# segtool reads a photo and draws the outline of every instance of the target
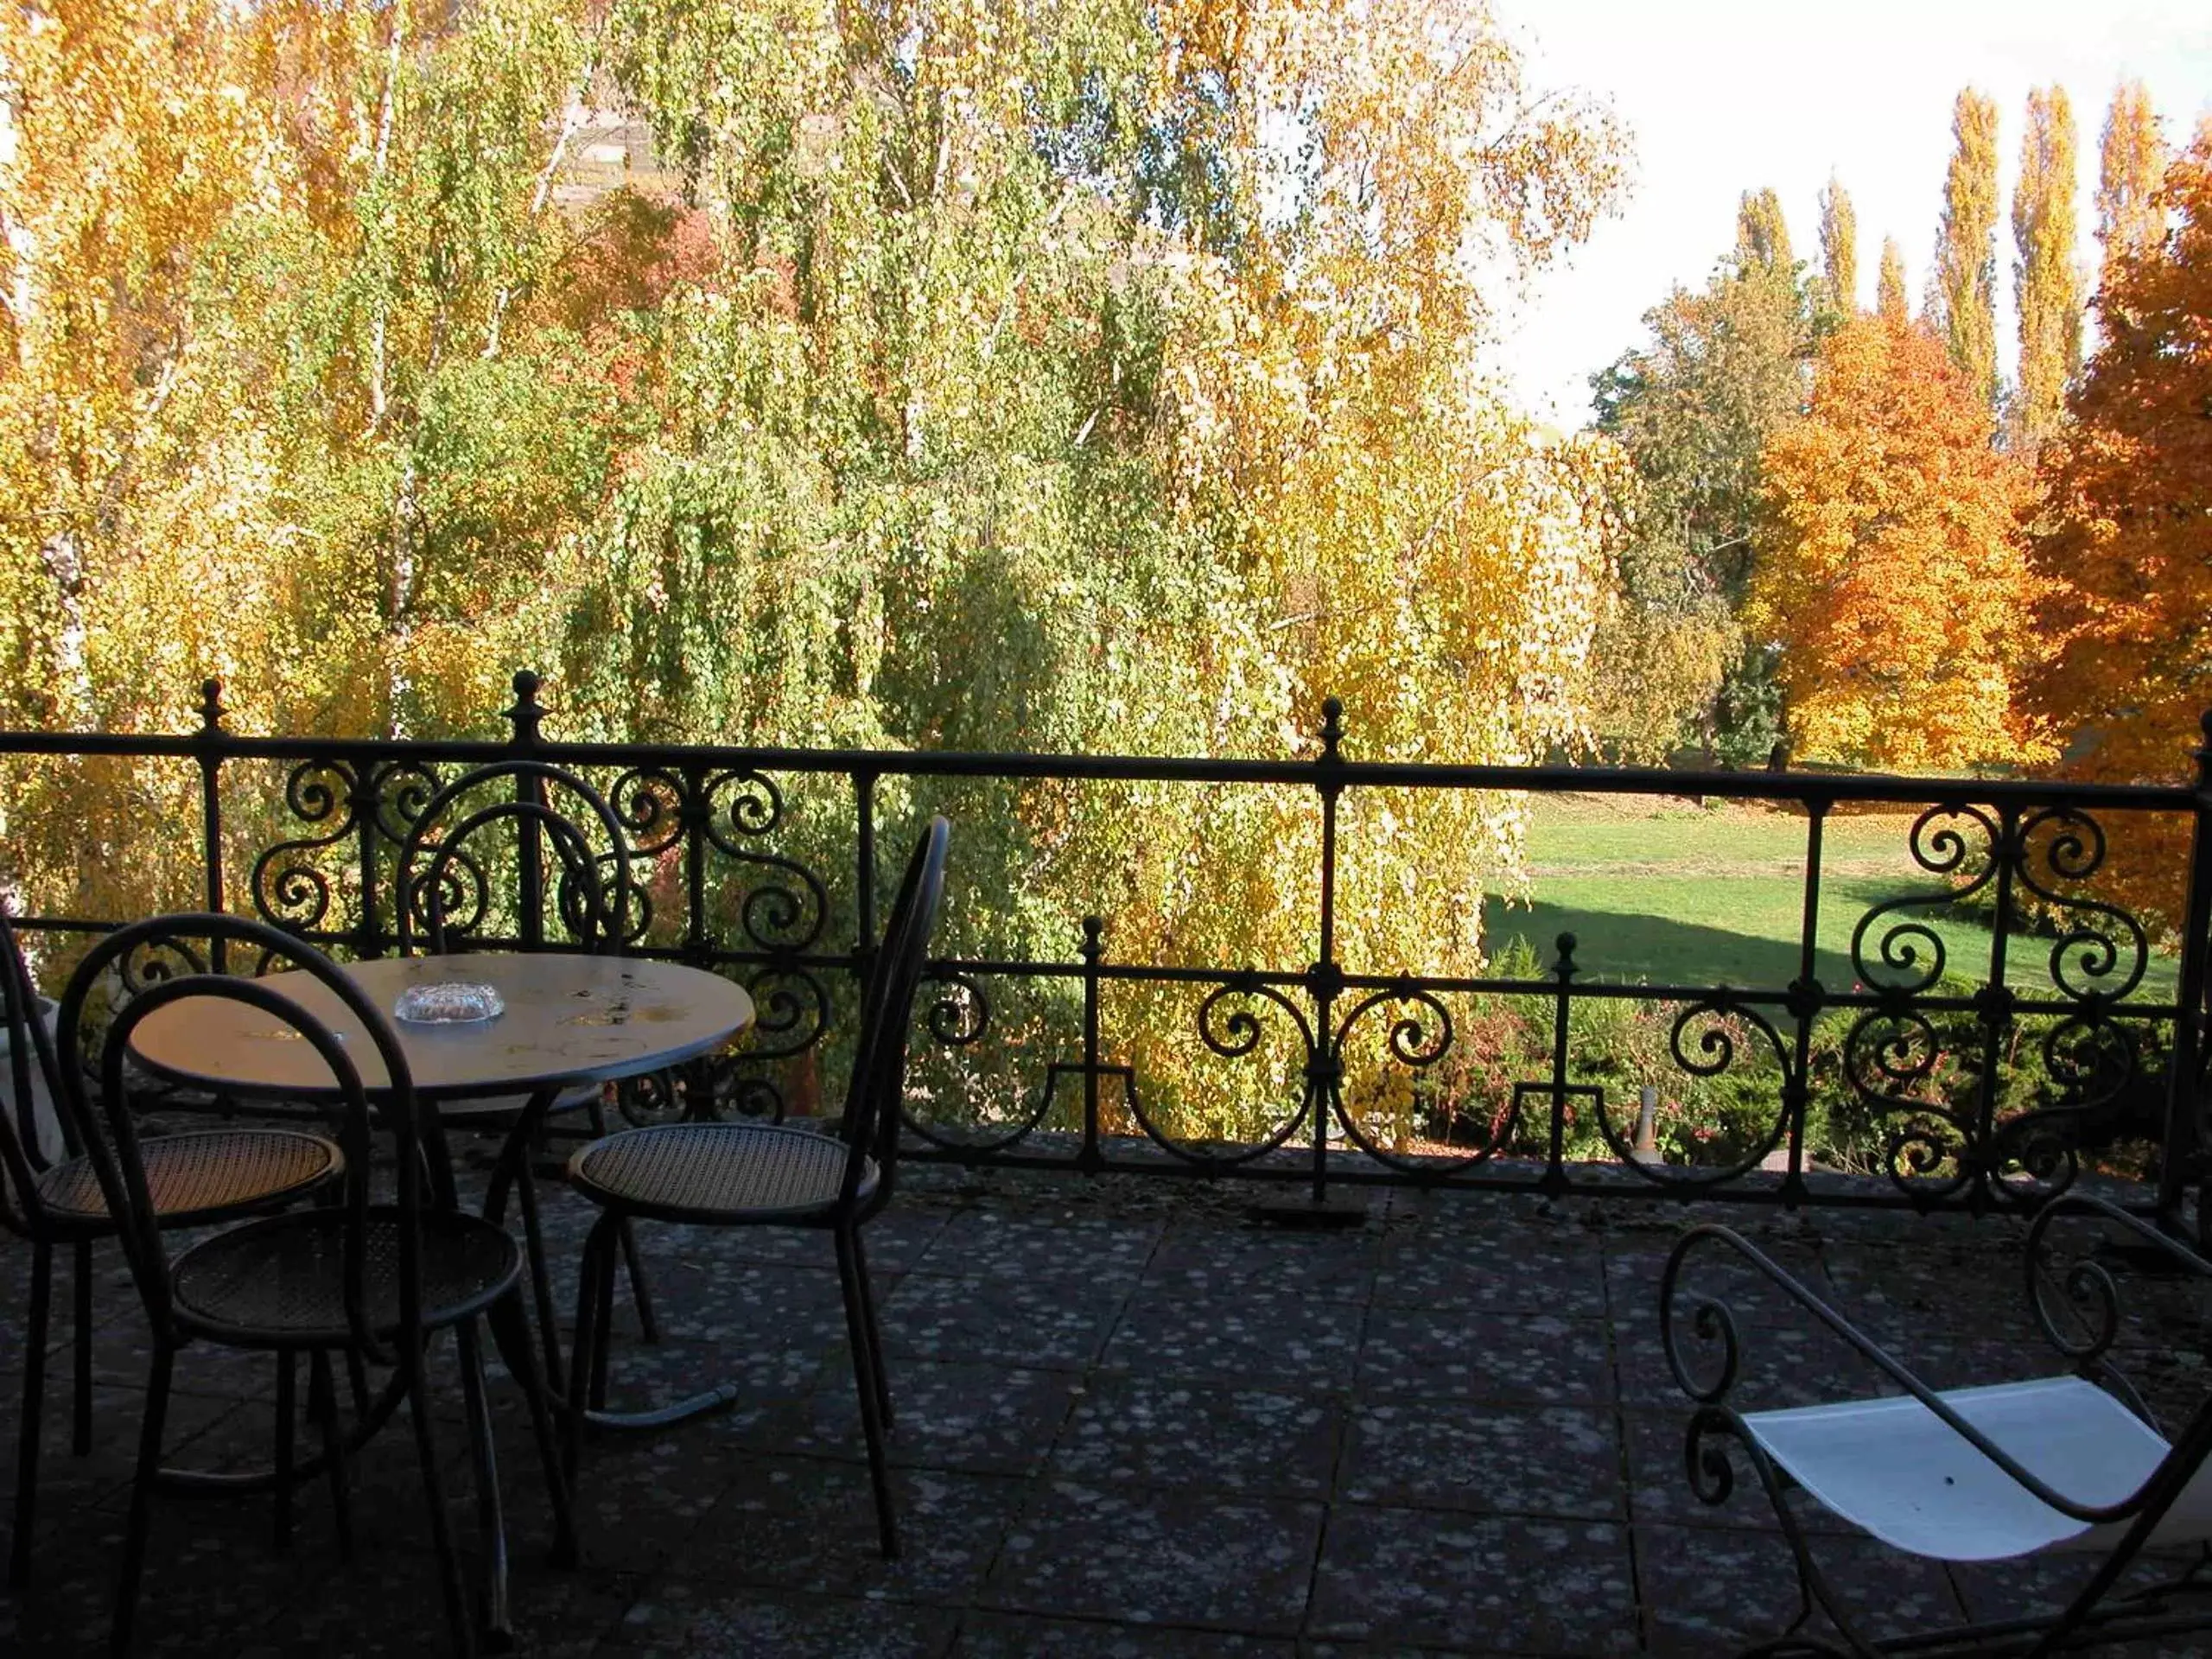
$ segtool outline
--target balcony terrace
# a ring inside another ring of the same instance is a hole
[[[1659,1335],[1660,1263],[1688,1217],[1725,1216],[1940,1388],[2056,1372],[2020,1294],[2023,1220],[2055,1192],[2109,1185],[2094,1171],[2113,1139],[2159,1143],[2124,1202],[2189,1229],[2200,1180],[2211,760],[2198,787],[1397,766],[1345,759],[1333,705],[1312,759],[1275,761],[776,753],[556,743],[524,675],[502,742],[353,742],[233,736],[211,684],[197,732],[156,739],[0,734],[16,766],[137,766],[169,815],[105,830],[135,856],[177,859],[201,903],[261,918],[343,957],[391,955],[395,848],[440,784],[469,765],[528,756],[594,779],[652,878],[629,949],[720,971],[747,984],[761,1013],[749,1045],[690,1072],[680,1096],[623,1089],[628,1117],[810,1115],[843,1072],[853,979],[869,964],[894,779],[902,814],[963,789],[1277,791],[1310,804],[1312,932],[1291,959],[1255,964],[1129,960],[1108,913],[1033,957],[991,957],[940,937],[918,1020],[901,1190],[869,1233],[900,1421],[892,1444],[907,1554],[880,1560],[832,1258],[823,1238],[640,1227],[664,1329],[647,1344],[620,1296],[613,1391],[631,1402],[731,1378],[730,1410],[653,1436],[589,1439],[577,1485],[585,1566],[559,1571],[517,1389],[495,1376],[521,1647],[543,1655],[1709,1655],[1780,1630],[1797,1605],[1790,1551],[1755,1490],[1704,1504],[1684,1468],[1685,1401]],[[1605,941],[1564,938],[1534,972],[1453,979],[1339,959],[1340,847],[1363,830],[1362,797],[1510,789],[1731,796],[1771,802],[1804,823],[1802,930],[1787,984],[1631,983],[1604,976]],[[341,1565],[321,1486],[306,1488],[289,1553],[273,1550],[266,1498],[156,1505],[142,1608],[146,1652],[410,1654],[446,1643],[412,1447],[390,1432],[368,1441],[353,1476],[359,1551]],[[97,1275],[93,1453],[67,1455],[68,1299],[56,1300],[35,1581],[0,1606],[0,1651],[70,1655],[105,1643],[148,1347],[119,1256]],[[1812,1518],[1828,1571],[1880,1630],[2025,1611],[2063,1592],[2064,1567],[1943,1569]],[[1657,1020],[1670,1093],[1736,1075],[1751,1119],[1712,1160],[1654,1154],[1634,1090],[1586,1047],[1582,1014],[1610,1003]],[[1722,1268],[1713,1283],[1740,1323],[1746,1409],[1846,1396],[1879,1382],[1771,1288]],[[273,1382],[264,1360],[186,1351],[168,1444],[171,1463],[238,1470],[266,1461]],[[2196,881],[2183,924],[2164,940],[2095,893],[2104,852],[2148,817],[2183,823]],[[2161,1408],[2194,1408],[2207,1356],[2202,1300],[2158,1281],[2133,1301],[2118,1357]],[[1821,849],[1830,815],[1872,804],[1891,810],[1926,878],[1834,922]],[[1195,1129],[1129,1056],[1139,1020],[1173,1021],[1186,1051],[1261,1115],[1243,1138]],[[568,901],[522,855],[485,883],[505,944],[556,944]],[[1500,1007],[1537,1033],[1478,1099],[1434,1083],[1457,1039]],[[0,1398],[19,1389],[29,1249],[0,1242]],[[548,1182],[547,1250],[564,1317],[589,1208]],[[438,1349],[457,1534],[474,1537],[449,1345]],[[1821,1113],[1856,1113],[1872,1174],[1822,1166]],[[23,918],[35,953],[126,918],[54,912]]]
[[[1796,1605],[1789,1554],[1755,1489],[1710,1508],[1692,1495],[1682,1465],[1687,1403],[1670,1378],[1656,1328],[1657,1271],[1681,1213],[1615,1202],[1395,1190],[1373,1193],[1363,1225],[1310,1233],[1253,1225],[1239,1189],[1135,1179],[925,1169],[872,1230],[901,1423],[893,1440],[908,1554],[894,1566],[879,1559],[835,1281],[823,1240],[644,1230],[664,1340],[643,1345],[625,1307],[614,1369],[616,1395],[733,1377],[740,1397],[728,1413],[655,1436],[591,1440],[578,1484],[585,1568],[552,1569],[543,1505],[511,1387],[494,1382],[517,1549],[515,1597],[523,1651],[542,1655],[994,1656],[1718,1655],[1781,1629]],[[353,1482],[359,1554],[341,1567],[321,1488],[307,1488],[291,1552],[272,1549],[266,1498],[158,1505],[143,1607],[145,1651],[229,1656],[435,1652],[446,1639],[407,1437],[371,1441]],[[1837,1210],[1753,1215],[1746,1230],[1943,1385],[2052,1371],[2022,1306],[2015,1223]],[[115,1268],[101,1287],[96,1452],[69,1458],[65,1411],[52,1411],[35,1590],[0,1606],[0,1648],[41,1656],[102,1649],[144,1369],[141,1322]],[[1885,1630],[2050,1600],[2069,1575],[2047,1566],[1945,1570],[1834,1527],[1826,1565]],[[187,1352],[174,1460],[219,1466],[265,1462],[270,1431],[267,1363]],[[1850,1355],[1738,1281],[1750,1403],[1804,1403],[1866,1384]],[[2162,1287],[2123,1357],[2186,1409],[2203,1380],[2204,1327]],[[572,1262],[588,1211],[563,1193],[548,1211],[556,1255]],[[470,1535],[457,1421],[447,1429],[456,1532]],[[20,1320],[22,1250],[4,1257],[5,1317]],[[2204,1651],[2180,1640],[2117,1650],[2148,1658]]]

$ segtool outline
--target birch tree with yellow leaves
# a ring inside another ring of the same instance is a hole
[[[1621,535],[1611,443],[1539,433],[1487,380],[1498,284],[1524,281],[1580,239],[1620,189],[1623,138],[1600,109],[1534,86],[1487,10],[1432,0],[834,5],[824,0],[416,0],[54,3],[0,21],[16,156],[0,175],[10,254],[0,417],[9,438],[0,582],[22,599],[4,670],[12,717],[41,724],[168,728],[201,676],[220,674],[241,728],[428,734],[482,728],[513,667],[550,670],[564,732],[596,738],[1226,753],[1310,745],[1323,696],[1344,699],[1356,753],[1451,760],[1524,760],[1580,735],[1586,658]],[[1000,955],[1064,952],[1085,910],[1113,912],[1117,952],[1221,963],[1306,952],[1298,901],[1314,864],[1310,805],[1172,795],[1104,807],[1012,789],[963,804],[965,944]],[[1382,802],[1362,834],[1348,957],[1441,969],[1478,960],[1480,894],[1516,880],[1521,808],[1473,797],[1418,817]],[[642,116],[684,195],[560,210],[577,107],[588,98]],[[7,856],[33,887],[74,861],[62,798],[42,817],[16,796]]]

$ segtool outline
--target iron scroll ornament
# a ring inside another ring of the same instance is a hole
[[[1883,1141],[1883,1165],[1898,1189],[1922,1197],[1948,1197],[1963,1189],[1975,1177],[1970,1154],[1975,1132],[1975,1117],[1938,1094],[1935,1085],[1950,1056],[1967,1040],[1944,1033],[1929,1012],[1910,1004],[1903,993],[1890,992],[1882,1006],[1862,1013],[1847,1030],[1841,1052],[1846,1081],[1855,1094],[1880,1116],[1902,1119]]]
[[[748,1068],[765,1063],[793,1058],[818,1046],[833,1020],[831,995],[819,976],[810,969],[770,963],[736,974],[752,998],[756,1014],[742,1050],[701,1062],[688,1087],[691,1094],[685,1115],[696,1118],[760,1118],[781,1122],[789,1107],[777,1082]],[[664,1108],[665,1102],[641,1100],[639,1111],[647,1113]]]
[[[2131,1092],[2145,1077],[2140,1039],[2135,1031],[2093,1004],[2086,1012],[2064,1017],[2044,1033],[2037,1044],[2045,1074],[2059,1091],[2059,1098],[1999,1122],[1993,1129],[1988,1162],[1993,1174],[2012,1195],[2032,1204],[2070,1189],[2081,1172],[2082,1144],[2121,1112]]]
[[[1929,914],[1958,906],[1993,886],[2014,861],[2018,838],[1990,812],[1967,803],[1947,802],[1930,806],[1916,817],[1907,844],[1916,865],[1930,874],[1948,877],[1970,870],[1964,882],[1939,891],[1901,895],[1871,906],[1852,931],[1851,955],[1854,974],[1880,1001],[1853,1020],[1843,1039],[1842,1067],[1847,1084],[1877,1116],[1898,1120],[1883,1136],[1882,1163],[1894,1185],[1919,1202],[1936,1202],[1955,1196],[1976,1181],[1986,1160],[1976,1108],[1960,1106],[1942,1091],[1951,1057],[1973,1051],[1978,1033],[1947,1033],[1933,1012],[1915,1001],[1937,988],[1948,965],[1947,950]],[[1879,927],[1872,956],[1867,945]]]
[[[315,855],[346,841],[360,822],[363,798],[358,774],[344,761],[317,759],[299,763],[287,773],[283,795],[286,810],[293,822],[310,827],[309,832],[272,843],[257,856],[249,877],[249,891],[256,915],[270,925],[306,938],[326,931],[334,899],[332,877],[316,861]]]
[[[944,1049],[957,1051],[975,1046],[989,1032],[994,1016],[990,999],[977,977],[942,963],[930,964],[923,982],[938,988],[920,1019],[932,1038]],[[902,1127],[928,1144],[944,1149],[975,1153],[1001,1152],[1021,1141],[1036,1130],[1052,1106],[1055,1068],[1048,1068],[1047,1077],[1028,1100],[989,1133],[957,1134],[921,1121],[903,1099],[899,1110]]]
[[[1300,1007],[1280,990],[1243,974],[1216,985],[1199,1005],[1196,1018],[1200,1041],[1221,1058],[1239,1059],[1257,1053],[1268,1036],[1262,1013],[1278,1011],[1288,1016],[1307,1062],[1304,1069],[1310,1080],[1314,1046],[1311,1027]],[[1202,1150],[1171,1134],[1159,1121],[1130,1077],[1125,1079],[1124,1104],[1141,1133],[1165,1153],[1194,1167],[1221,1170],[1243,1166],[1281,1147],[1309,1119],[1313,1101],[1311,1082],[1297,1106],[1262,1139],[1224,1150]],[[991,1019],[990,1001],[976,977],[939,963],[928,976],[944,989],[923,1017],[932,1036],[947,1049],[970,1046],[986,1035]],[[1052,1108],[1057,1080],[1083,1069],[1062,1064],[1051,1067],[1021,1109],[988,1135],[954,1135],[902,1111],[903,1126],[932,1147],[971,1153],[1004,1150],[1034,1133]],[[1262,1013],[1230,1004],[1246,997],[1264,1007]]]
[[[635,766],[621,773],[607,790],[605,798],[625,832],[632,858],[651,859],[675,849],[683,842],[690,798],[684,781],[664,766]]]
[[[2020,883],[2050,908],[2066,912],[2069,922],[2050,947],[2049,976],[2061,994],[2078,1002],[2110,1004],[2130,995],[2141,983],[2148,967],[2150,950],[2147,931],[2135,917],[2112,904],[2062,890],[2064,886],[2088,881],[2103,865],[2107,849],[2104,830],[2093,816],[2077,807],[2051,807],[2028,816],[2018,830],[2016,874]],[[2054,832],[2042,845],[2041,859],[2033,855],[2041,831]]]
[[[347,878],[323,867],[321,858],[359,836],[373,868],[349,871],[351,881],[364,892],[388,859],[391,859],[441,786],[437,770],[427,762],[404,760],[357,766],[343,759],[315,758],[296,764],[286,776],[283,798],[289,818],[310,831],[271,843],[257,855],[247,880],[250,901],[257,918],[289,933],[327,945],[346,939],[347,929],[332,911]],[[373,936],[382,935],[385,924],[377,917],[364,915],[353,919]]]
[[[1770,1055],[1779,1083],[1775,1115],[1771,1124],[1731,1165],[1711,1166],[1650,1163],[1635,1155],[1633,1143],[1605,1108],[1605,1097],[1600,1094],[1595,1119],[1602,1137],[1622,1166],[1647,1184],[1688,1187],[1710,1187],[1737,1179],[1756,1167],[1788,1139],[1795,1105],[1803,1093],[1793,1047],[1769,1018],[1725,987],[1682,1007],[1669,1027],[1669,1053],[1678,1070],[1695,1078],[1718,1077],[1735,1068],[1743,1036],[1755,1033]]]
[[[1268,1039],[1268,1028],[1262,1015],[1271,1012],[1287,1015],[1305,1058],[1301,1070],[1306,1080],[1296,1108],[1260,1137],[1219,1149],[1198,1147],[1173,1135],[1159,1121],[1131,1077],[1126,1080],[1124,1101],[1133,1122],[1149,1141],[1179,1161],[1196,1168],[1220,1173],[1251,1164],[1283,1147],[1299,1128],[1327,1108],[1317,1095],[1314,1076],[1319,1050],[1313,1027],[1301,1009],[1281,990],[1248,970],[1216,982],[1194,1013],[1197,1033],[1205,1047],[1219,1058],[1234,1060],[1256,1055]],[[1259,1009],[1231,1004],[1244,1001],[1256,1004]]]
[[[700,820],[708,844],[726,859],[768,878],[749,886],[739,903],[736,919],[751,947],[770,952],[798,953],[814,947],[827,925],[830,909],[827,890],[821,880],[798,861],[763,850],[756,843],[779,826],[785,814],[782,794],[770,777],[748,768],[720,772],[705,780],[700,797]]]
[[[2106,833],[2091,813],[2075,806],[2041,807],[2003,822],[1981,809],[1955,803],[1931,807],[1916,820],[1910,842],[1916,861],[1934,874],[1956,874],[1980,852],[1980,868],[1955,889],[1891,899],[1869,910],[1853,935],[1853,965],[1881,1001],[1853,1023],[1845,1044],[1845,1077],[1861,1100],[1905,1120],[1886,1136],[1885,1157],[1891,1179],[1919,1201],[1949,1198],[1978,1181],[2005,1198],[2034,1204],[2069,1188],[2078,1174],[2082,1134],[2118,1105],[2141,1077],[2140,1041],[2113,1015],[2114,1006],[2140,986],[2149,964],[2149,937],[2139,920],[2118,906],[2075,891],[2105,864]],[[1947,1030],[1949,1021],[1913,1000],[1936,988],[1946,966],[1942,939],[1924,920],[1910,919],[1882,931],[1876,959],[1866,943],[1883,918],[1904,909],[1955,906],[1994,885],[2003,914],[1997,918],[2001,938],[2026,938],[2037,923],[2018,912],[2019,894],[2037,900],[2053,934],[2045,964],[2053,988],[2075,1009],[2040,1036],[2039,1053],[2058,1098],[2000,1121],[1984,1122],[1994,1082],[1980,1072],[1998,1062],[1994,1035],[2010,1023],[2011,994],[2000,982],[1977,993],[1974,1029]],[[1946,1081],[1946,1060],[1959,1056],[1955,1081]]]
[[[1996,820],[1980,808],[1961,804],[1943,804],[1926,809],[1916,820],[1909,835],[1908,848],[1916,865],[1931,874],[1948,876],[1966,868],[1976,851],[1959,825],[1942,820],[1961,820],[1983,838],[1981,867],[1962,885],[1932,893],[1902,895],[1873,906],[1859,919],[1851,938],[1853,970],[1860,982],[1875,990],[1911,995],[1924,993],[1940,982],[1948,962],[1942,939],[1928,920],[1909,914],[1883,930],[1872,957],[1867,953],[1868,937],[1882,918],[1907,912],[1955,906],[1987,887],[1997,876],[2007,838]]]
[[[1442,1177],[1470,1170],[1494,1159],[1510,1143],[1521,1114],[1519,1095],[1491,1123],[1483,1142],[1471,1153],[1459,1158],[1408,1157],[1380,1145],[1344,1097],[1345,1060],[1357,1028],[1376,1009],[1396,1007],[1399,1011],[1389,1026],[1382,1046],[1389,1059],[1416,1071],[1425,1071],[1446,1059],[1452,1051],[1457,1033],[1448,1009],[1433,992],[1408,980],[1370,993],[1352,1006],[1338,1021],[1332,1040],[1327,1104],[1349,1140],[1363,1154],[1392,1168]]]

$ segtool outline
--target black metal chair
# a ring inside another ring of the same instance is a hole
[[[473,768],[453,778],[411,814],[396,866],[397,938],[402,954],[448,954],[474,949],[570,949],[585,952],[619,951],[645,924],[645,896],[634,876],[625,828],[602,794],[575,772],[549,762],[514,758]]]
[[[1794,1559],[1799,1590],[1796,1615],[1782,1634],[1743,1649],[1744,1659],[1867,1659],[1877,1654],[2033,1656],[2139,1640],[2148,1652],[2160,1638],[2212,1630],[2212,1399],[2203,1398],[2171,1432],[2117,1363],[2126,1352],[2120,1285],[2107,1266],[2113,1246],[2145,1259],[2199,1301],[2212,1281],[2212,1263],[2147,1221],[2101,1198],[2069,1192],[2045,1204],[2029,1229],[2022,1259],[2028,1310],[2067,1373],[1935,1390],[1740,1235],[1715,1223],[1694,1224],[1676,1242],[1662,1274],[1662,1338],[1676,1381],[1698,1404],[1687,1430],[1686,1463],[1694,1490],[1706,1503],[1725,1503],[1736,1485],[1735,1457],[1749,1465]],[[1939,1562],[1981,1563],[2073,1554],[2085,1570],[2070,1592],[2056,1576],[2012,1616],[1878,1637],[1818,1561],[1826,1546],[1789,1501],[1796,1489],[1827,1510],[1897,1551]],[[1721,1257],[1738,1278],[1780,1296],[1865,1361],[1885,1390],[1816,1405],[1747,1412],[1736,1402],[1745,1332],[1717,1294],[1689,1288],[1700,1251]],[[2056,1229],[2082,1224],[2082,1246],[2056,1249]]]
[[[912,1007],[943,894],[949,825],[935,818],[908,862],[863,999],[853,1068],[837,1137],[789,1126],[726,1122],[686,1122],[620,1132],[578,1150],[569,1166],[571,1186],[603,1210],[586,1247],[568,1393],[566,1460],[573,1476],[585,1421],[624,1426],[626,1420],[606,1412],[607,1325],[613,1292],[613,1243],[619,1227],[631,1218],[709,1227],[781,1225],[828,1230],[834,1239],[884,1556],[895,1559],[899,1550],[884,1444],[893,1408],[861,1229],[890,1201],[895,1180],[900,1111]],[[626,1421],[632,1426],[658,1426],[714,1408],[734,1397],[728,1389],[715,1389]]]
[[[0,1111],[0,1225],[31,1244],[30,1301],[24,1346],[13,1532],[8,1573],[10,1589],[27,1582],[35,1517],[54,1253],[67,1249],[73,1257],[74,1293],[73,1449],[79,1457],[90,1452],[92,1431],[92,1246],[119,1230],[93,1164],[86,1156],[45,1017],[4,911],[0,911],[0,1009],[8,1035],[11,1112]],[[140,1144],[146,1199],[154,1226],[175,1229],[238,1219],[317,1195],[342,1173],[346,1163],[339,1146],[325,1136],[287,1128],[239,1128],[151,1136]],[[34,1100],[41,1092],[53,1103],[61,1138],[60,1156],[53,1156],[35,1118]]]
[[[440,788],[412,816],[396,865],[397,931],[400,954],[448,955],[478,950],[570,950],[587,954],[620,954],[647,923],[645,892],[635,879],[626,829],[602,794],[573,771],[543,761],[515,758],[463,772]],[[487,1192],[485,1214],[499,1220],[511,1186],[517,1198],[530,1250],[533,1294],[548,1371],[557,1373],[561,1360],[531,1153],[548,1116],[583,1109],[595,1136],[608,1130],[600,1089],[592,1084],[538,1097],[509,1096],[441,1103],[445,1127],[504,1137]],[[632,1239],[626,1230],[622,1243],[642,1334],[648,1343],[659,1338],[650,1290]]]
[[[245,918],[194,913],[137,923],[103,939],[79,965],[63,996],[56,1034],[67,1109],[119,1235],[152,1331],[153,1351],[111,1644],[128,1654],[176,1353],[193,1341],[271,1352],[278,1357],[276,1496],[280,1542],[289,1532],[296,1359],[305,1353],[342,1548],[350,1550],[342,1441],[330,1368],[333,1352],[393,1367],[410,1408],[448,1614],[461,1651],[474,1651],[474,1632],[450,1532],[426,1389],[427,1345],[435,1332],[454,1329],[460,1352],[481,1516],[494,1547],[499,1535],[497,1483],[477,1317],[505,1312],[520,1331],[522,1249],[505,1229],[459,1209],[447,1159],[423,1145],[407,1059],[385,1018],[328,959],[291,937]],[[328,1068],[341,1100],[337,1113],[345,1154],[340,1204],[250,1220],[169,1255],[154,1183],[159,1141],[142,1141],[121,1086],[130,1034],[146,1018],[181,998],[226,998],[250,1004],[311,1046]],[[383,1074],[372,1108],[359,1062],[327,1026],[264,979],[185,972],[151,984],[118,1014],[99,1060],[99,1104],[87,1094],[81,1066],[86,1006],[103,973],[135,950],[196,938],[242,944],[314,977],[361,1024]],[[556,1517],[557,1548],[573,1560],[574,1539],[548,1405],[526,1340],[512,1341],[509,1358],[529,1402]],[[372,1201],[372,1129],[391,1138],[393,1199]]]

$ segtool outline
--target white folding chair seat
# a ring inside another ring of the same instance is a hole
[[[1921,1556],[1959,1562],[2004,1559],[2048,1550],[2110,1549],[2125,1529],[2124,1524],[2093,1525],[2054,1510],[2017,1483],[1918,1400],[1902,1395],[1745,1414],[1743,1424],[1766,1452],[1821,1504],[1889,1545]],[[2112,1395],[2081,1377],[2063,1376],[1942,1392],[1939,1397],[1957,1414],[2056,1491],[2086,1507],[2116,1504],[2134,1494],[2171,1450],[2165,1440]],[[2153,1548],[2212,1538],[2212,1474],[2202,1465],[2148,1541]]]

